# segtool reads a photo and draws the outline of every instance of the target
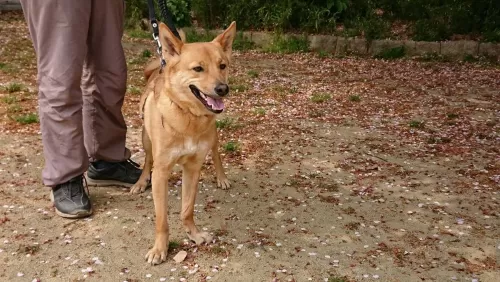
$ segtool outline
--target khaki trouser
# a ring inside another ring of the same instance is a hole
[[[115,162],[126,160],[130,157],[130,152],[125,146],[126,126],[121,110],[126,89],[126,63],[121,41],[123,33],[124,7],[124,0],[20,0],[30,32],[37,58],[38,71],[39,109],[45,164],[42,174],[44,185],[54,186],[65,182],[85,172],[90,161],[101,160]]]

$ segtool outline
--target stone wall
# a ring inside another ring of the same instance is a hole
[[[21,5],[19,1],[20,0],[0,0],[0,11],[15,10],[21,10]]]
[[[465,40],[455,41],[430,42],[406,40],[374,40],[370,42],[364,39],[354,38],[349,38],[325,35],[312,35],[308,37],[311,50],[328,52],[337,55],[353,54],[358,55],[368,55],[373,56],[387,49],[404,46],[408,56],[415,56],[427,54],[436,54],[446,56],[452,58],[462,58],[467,55],[478,56],[487,56],[500,60],[500,44]],[[259,47],[264,48],[272,44],[273,38],[273,34],[262,32],[244,32],[245,36],[254,42]]]
[[[487,56],[500,61],[500,44],[465,40],[433,42],[405,40],[388,40],[390,39],[368,41],[364,39],[356,38],[350,38],[326,35],[310,35],[308,38],[311,50],[318,52],[322,51],[334,54],[338,56],[349,54],[371,56],[378,54],[383,51],[392,48],[404,46],[408,56],[418,56],[428,54],[435,54],[445,56],[453,59],[463,59],[465,55],[480,56]],[[261,48],[265,48],[271,45],[273,41],[274,34],[266,32],[243,32],[244,36],[254,42],[257,47]],[[210,33],[217,34],[223,31],[222,30],[214,30]],[[195,31],[203,32],[199,28]]]

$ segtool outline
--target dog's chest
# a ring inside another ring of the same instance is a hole
[[[191,138],[186,138],[184,141],[171,149],[171,157],[176,159],[182,157],[186,156],[190,156],[201,153],[205,153],[208,151],[209,147],[209,143],[205,141],[202,141],[194,140]]]

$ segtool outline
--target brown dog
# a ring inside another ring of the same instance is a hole
[[[218,138],[215,123],[217,114],[223,111],[224,105],[222,98],[228,94],[229,90],[227,83],[232,44],[236,34],[236,25],[234,21],[231,26],[211,42],[199,43],[185,43],[175,37],[164,23],[160,24],[160,37],[167,63],[161,74],[158,69],[159,65],[156,61],[145,69],[148,84],[141,100],[141,111],[144,115],[143,144],[146,154],[143,172],[139,180],[131,189],[132,193],[143,192],[147,186],[151,170],[153,170],[152,181],[152,190],[156,216],[155,245],[146,255],[147,263],[158,264],[166,260],[169,240],[168,213],[168,177],[174,165],[179,164],[182,168],[182,202],[181,219],[188,237],[197,244],[211,241],[211,236],[206,232],[201,232],[194,223],[193,214],[201,167],[210,150],[216,170],[217,184],[224,189],[229,188],[230,184],[224,172],[218,150]]]

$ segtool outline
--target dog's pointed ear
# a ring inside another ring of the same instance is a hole
[[[225,53],[230,57],[232,52],[232,47],[236,34],[236,23],[234,20],[229,27],[221,34],[219,35],[212,41],[221,45]]]
[[[181,49],[183,45],[183,42],[174,35],[170,30],[164,23],[160,23],[159,27],[159,31],[160,35],[159,35],[162,46],[163,51],[167,56],[168,57],[174,57],[180,55]]]

